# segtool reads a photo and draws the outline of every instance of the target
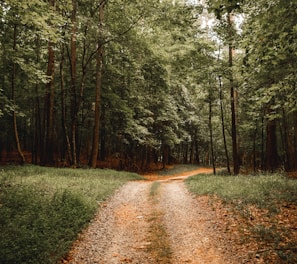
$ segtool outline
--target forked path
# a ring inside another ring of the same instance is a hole
[[[195,263],[204,264],[239,263],[238,259],[231,257],[228,245],[229,241],[224,239],[217,228],[217,222],[216,217],[205,197],[196,198],[188,192],[181,178],[174,175],[173,179],[161,180],[156,186],[155,194],[152,198],[152,185],[159,180],[151,181],[130,182],[117,191],[113,197],[102,207],[90,225],[77,240],[64,263],[89,264],[137,263],[141,264],[168,263]],[[166,246],[166,252],[158,249]],[[157,233],[162,229],[162,234]]]

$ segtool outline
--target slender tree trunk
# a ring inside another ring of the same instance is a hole
[[[293,155],[292,160],[294,165],[293,166],[294,170],[296,170],[297,168],[297,111],[294,111],[293,114],[294,125],[292,126],[294,127],[293,134],[293,150],[292,157]]]
[[[55,58],[54,46],[53,42],[49,41],[48,46],[48,56],[47,75],[50,79],[46,85],[45,106],[46,111],[45,116],[44,140],[45,138],[43,153],[43,164],[48,165],[53,165],[54,163],[54,106],[54,94],[55,90],[54,83]],[[53,7],[55,6],[55,0],[49,0],[49,5]]]
[[[190,158],[189,162],[190,164],[194,164],[194,146],[195,144],[193,139],[190,144]]]
[[[76,0],[72,0],[72,8],[71,21],[72,25],[70,45],[70,62],[71,72],[70,70],[71,76],[71,156],[72,166],[75,167],[77,166],[77,134],[76,136],[77,130],[77,117],[78,109],[77,103],[78,105],[76,86],[77,79],[76,72],[76,61],[77,57],[76,52],[76,42],[77,26],[76,22],[77,8],[77,2]]]
[[[41,136],[42,135],[41,128],[41,114],[39,96],[38,89],[38,85],[36,85],[35,88],[35,100],[33,110],[33,118],[34,122],[32,122],[33,126],[32,128],[33,132],[32,153],[32,163],[37,165],[40,160],[41,144],[42,143]]]
[[[232,129],[231,127],[232,141],[233,161],[233,170],[234,175],[238,175],[240,167],[239,166],[239,161],[237,143],[237,129],[235,99],[235,92],[233,74],[232,70],[233,66],[233,47],[231,39],[228,47],[229,51],[229,58],[230,78],[230,89],[231,109],[231,115]],[[230,36],[228,37],[232,38],[231,33],[232,24],[231,15],[232,14],[228,13],[228,25],[230,32]]]
[[[264,117],[265,113],[263,111],[263,114],[261,118],[261,170],[264,170],[265,168],[265,140],[264,123]]]
[[[166,166],[166,164],[169,164],[170,148],[168,145],[164,144],[162,144],[162,160],[163,170]]]
[[[214,153],[213,136],[212,119],[212,89],[210,86],[209,95],[209,127],[210,145],[211,158],[213,170],[213,174],[216,175],[216,171],[215,158]]]
[[[19,136],[17,124],[17,112],[15,108],[16,107],[15,100],[15,90],[16,70],[16,65],[13,61],[12,69],[11,86],[11,92],[12,100],[14,105],[13,116],[13,124],[14,136],[17,149],[19,157],[20,157],[21,163],[22,164],[26,163],[26,161],[23,153],[22,150],[19,138]],[[16,51],[16,47],[17,29],[17,25],[14,25],[13,38],[13,50]]]
[[[195,134],[195,161],[197,165],[200,165],[200,158],[199,147],[199,143],[197,138],[198,130],[196,127]]]
[[[34,164],[38,164],[38,163],[41,159],[42,142],[41,138],[43,134],[42,133],[42,122],[40,104],[39,88],[39,84],[36,84],[34,88],[35,90],[35,95],[33,111],[33,118],[31,119],[35,120],[31,123],[33,124],[32,131],[33,136],[32,149],[32,163]],[[40,40],[41,39],[37,38],[36,43],[37,48],[36,51],[36,62],[39,63],[40,61]]]
[[[223,98],[222,87],[222,83],[221,76],[219,76],[219,97],[220,103],[221,121],[222,131],[224,146],[225,155],[226,159],[227,170],[229,174],[231,174],[230,165],[228,150],[227,145],[225,131],[225,124],[223,106]]]
[[[61,118],[64,135],[66,146],[66,160],[70,163],[68,164],[73,164],[72,156],[71,151],[71,145],[69,136],[68,131],[68,127],[66,122],[67,118],[66,107],[65,99],[66,97],[65,93],[64,76],[64,64],[65,60],[64,51],[64,44],[62,44],[61,53],[60,72],[60,81],[61,97],[61,101],[62,117]]]
[[[266,145],[266,170],[273,172],[277,169],[278,165],[277,143],[276,130],[276,120],[271,120],[273,121],[268,121],[267,126],[267,131],[266,129],[267,134]]]
[[[104,7],[106,2],[105,0],[101,0],[99,10],[99,26],[100,38],[98,42],[98,47],[97,51],[96,64],[97,65],[96,70],[96,81],[95,104],[94,123],[93,134],[93,138],[91,156],[89,164],[91,168],[96,168],[99,149],[100,134],[100,120],[101,88],[102,81],[103,59],[103,53],[102,36],[104,16]]]
[[[255,175],[257,168],[257,159],[256,146],[257,132],[257,128],[256,128],[253,134],[253,171]]]
[[[188,155],[189,149],[188,151],[189,147],[189,143],[187,143],[189,142],[185,143],[184,147],[183,156],[183,163],[186,164],[188,163]]]
[[[100,157],[99,157],[101,161],[105,161],[106,157],[106,136],[107,138],[106,132],[107,128],[106,130],[105,117],[105,110],[103,106],[101,109],[101,122],[100,136],[101,134],[100,141]]]
[[[49,43],[48,54],[48,63],[47,76],[51,77],[51,79],[47,85],[46,86],[46,97],[45,102],[47,111],[46,114],[46,129],[45,127],[46,132],[45,139],[44,160],[44,164],[51,165],[54,163],[54,66],[55,57],[54,50],[52,44],[53,43]]]
[[[283,144],[284,148],[285,158],[284,162],[286,171],[290,171],[292,168],[291,160],[290,155],[290,148],[289,144],[290,140],[290,135],[288,129],[288,125],[287,120],[286,120],[288,116],[286,113],[284,108],[282,109],[283,119],[283,137],[282,135],[283,140]]]

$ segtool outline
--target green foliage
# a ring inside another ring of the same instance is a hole
[[[254,101],[257,105],[268,106],[274,111],[267,111],[268,118],[273,119],[278,118],[280,113],[281,107],[285,104],[288,111],[292,111],[296,109],[296,105],[290,100],[291,96],[295,96],[295,78],[294,78],[296,66],[296,45],[292,44],[296,42],[296,34],[294,34],[294,28],[296,24],[296,12],[295,14],[296,4],[294,1],[277,1],[268,7],[261,1],[256,4],[257,8],[257,13],[252,13],[248,16],[244,26],[244,30],[243,47],[247,50],[244,61],[247,67],[244,68],[249,85],[253,85],[256,89],[255,93]],[[286,23],[279,24],[273,22],[282,20],[286,17]]]
[[[136,174],[126,173],[122,173],[110,170],[79,170],[46,168],[29,166],[23,167],[3,167],[0,176],[0,231],[1,235],[0,248],[0,263],[55,263],[68,252],[70,247],[80,231],[86,226],[93,216],[97,209],[98,202],[105,200],[112,192],[126,181],[139,178]]]
[[[47,124],[46,111],[48,107],[46,84],[51,80],[54,88],[54,145],[55,157],[66,159],[67,139],[76,133],[77,143],[77,160],[87,160],[90,154],[90,141],[94,119],[93,106],[96,81],[96,58],[98,43],[104,47],[103,61],[100,130],[102,159],[117,154],[134,159],[139,150],[159,152],[165,147],[170,147],[170,154],[180,161],[196,155],[207,162],[209,149],[208,106],[210,100],[213,107],[212,123],[216,159],[224,162],[223,145],[218,102],[219,95],[218,75],[222,81],[222,101],[226,132],[230,131],[230,112],[228,98],[228,81],[231,75],[224,46],[231,44],[236,48],[232,72],[235,88],[238,93],[237,111],[240,147],[239,154],[248,150],[249,157],[254,146],[257,158],[264,162],[266,156],[258,154],[264,149],[266,126],[271,121],[279,122],[278,130],[295,126],[296,95],[296,3],[292,1],[264,1],[208,0],[208,7],[186,1],[156,0],[145,2],[138,0],[105,1],[103,30],[98,29],[99,14],[98,9],[99,1],[77,1],[76,21],[72,19],[74,1],[56,1],[56,8],[49,7],[49,2],[40,0],[24,1],[8,0],[0,3],[0,72],[0,117],[4,124],[0,142],[6,142],[4,150],[14,149],[9,114],[17,113],[17,123],[22,147],[36,155],[35,161],[41,160],[44,132]],[[212,17],[205,9],[212,10],[220,19],[210,31],[200,28],[202,16]],[[48,51],[51,45],[55,54],[55,73],[53,77],[47,76]],[[241,14],[244,19],[242,31],[228,24],[227,13],[231,13],[235,19]],[[292,142],[295,128],[290,129],[285,140],[286,131],[278,131],[277,143]],[[280,143],[279,152],[283,164],[288,163],[284,154],[287,150]],[[14,103],[10,92],[13,83],[15,88]],[[226,133],[227,145],[230,145],[230,133]],[[294,153],[286,153],[290,158],[294,160]],[[143,157],[152,157],[151,153],[144,153]],[[76,66],[74,75],[72,69],[74,61]],[[287,23],[275,23],[284,19]],[[12,74],[16,77],[12,84]]]

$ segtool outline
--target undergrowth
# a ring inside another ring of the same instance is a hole
[[[39,263],[50,264],[55,263],[67,253],[78,234],[88,223],[92,218],[97,209],[99,202],[103,201],[112,194],[114,190],[129,180],[139,179],[139,176],[135,174],[106,170],[60,169],[32,166],[27,166],[17,167],[0,167],[0,231],[1,235],[0,246],[0,263],[6,264],[17,263]]]

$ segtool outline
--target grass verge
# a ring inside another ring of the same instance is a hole
[[[265,208],[275,211],[275,206],[282,202],[297,203],[297,181],[295,180],[289,179],[281,175],[276,174],[272,175],[252,176],[219,176],[207,175],[191,177],[185,182],[190,190],[198,195],[216,195],[227,202],[231,202],[237,205],[244,204],[254,204],[261,208]]]
[[[242,230],[242,241],[252,244],[254,240],[259,246],[254,250],[257,255],[261,254],[266,263],[297,263],[297,227],[296,223],[297,219],[297,181],[277,174],[271,175],[249,176],[226,176],[198,175],[187,179],[186,184],[190,191],[198,195],[209,195],[213,197],[218,197],[225,205],[230,206],[233,213],[229,220],[229,231],[230,226],[235,226]]]
[[[61,169],[40,167],[36,166],[9,166],[11,167],[0,167],[0,231],[1,235],[0,246],[0,263],[6,264],[15,263],[39,263],[50,264],[55,263],[67,253],[78,234],[87,224],[92,218],[98,207],[98,203],[107,199],[113,192],[127,181],[141,178],[136,174],[106,170]]]

